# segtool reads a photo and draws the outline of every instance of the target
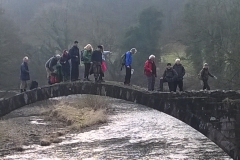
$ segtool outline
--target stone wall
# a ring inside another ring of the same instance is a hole
[[[237,160],[240,156],[240,141],[239,137],[240,129],[240,104],[237,99],[240,99],[240,93],[233,91],[226,91],[198,92],[194,91],[181,93],[150,93],[138,87],[130,87],[121,85],[117,83],[111,82],[99,84],[88,82],[76,82],[70,83],[61,83],[50,86],[46,86],[14,96],[10,98],[1,100],[0,103],[0,117],[16,109],[26,105],[50,98],[70,95],[73,94],[89,94],[107,96],[114,98],[126,100],[147,106],[163,112],[177,118],[182,121],[191,126],[206,136],[214,142],[233,158]]]

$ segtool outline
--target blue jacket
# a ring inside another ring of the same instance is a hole
[[[21,65],[20,70],[20,80],[21,80],[25,81],[30,80],[29,69],[28,68],[28,64],[25,62],[24,61]]]
[[[125,61],[125,66],[130,66],[132,62],[132,55],[130,51],[129,51],[124,54],[126,54]]]

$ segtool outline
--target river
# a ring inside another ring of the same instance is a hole
[[[50,160],[75,160],[79,159],[88,160],[95,160],[118,159],[123,160],[127,159],[158,160],[167,160],[171,159],[192,160],[196,159],[205,160],[227,160],[231,159],[223,150],[203,135],[184,123],[176,119],[161,112],[136,104],[120,100],[111,99],[112,108],[114,108],[114,112],[109,117],[109,122],[93,130],[77,134],[72,134],[66,135],[61,143],[45,147],[36,146],[31,146],[31,149],[13,155],[9,155],[3,158],[5,160]]]

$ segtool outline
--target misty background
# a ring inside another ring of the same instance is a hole
[[[104,45],[105,50],[109,50],[114,53],[107,57],[107,70],[105,80],[123,81],[124,77],[125,71],[120,71],[121,55],[133,47],[137,48],[138,52],[133,58],[133,67],[135,71],[132,78],[132,83],[146,87],[146,80],[143,70],[144,63],[152,53],[157,56],[156,60],[158,79],[156,83],[157,87],[167,62],[174,63],[176,58],[180,58],[186,70],[186,75],[184,81],[184,90],[198,89],[202,88],[197,76],[202,67],[203,63],[207,62],[210,67],[210,72],[218,77],[218,80],[210,79],[210,85],[212,89],[240,89],[239,75],[240,69],[240,58],[239,54],[240,48],[240,1],[238,0],[167,0],[0,0],[0,89],[10,90],[19,88],[19,83],[20,65],[24,56],[28,56],[30,60],[29,65],[31,80],[37,80],[41,86],[47,84],[45,69],[45,62],[51,57],[57,53],[61,54],[64,49],[70,49],[75,40],[79,40],[79,49],[82,50],[85,45],[90,43],[95,49],[97,45]],[[83,66],[80,66],[80,78],[83,78]]]

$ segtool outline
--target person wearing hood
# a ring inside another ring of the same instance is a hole
[[[185,74],[185,69],[181,63],[180,64],[180,59],[176,59],[175,62],[174,67],[173,65],[173,69],[177,72],[178,76],[175,81],[174,84],[174,92],[176,92],[178,86],[179,90],[179,91],[183,91],[183,78]]]
[[[144,67],[144,73],[147,77],[147,81],[148,91],[154,91],[155,81],[156,76],[157,78],[156,70],[156,66],[154,60],[155,60],[155,56],[154,55],[150,55],[148,60],[145,62]]]
[[[206,62],[203,66],[203,68],[200,72],[200,78],[203,82],[203,90],[208,89],[206,90],[210,90],[210,85],[209,87],[208,80],[209,76],[213,78],[217,79],[217,77],[213,75],[209,72],[209,68],[207,63]]]
[[[30,80],[29,68],[28,67],[28,57],[24,57],[23,59],[23,63],[21,64],[20,71],[20,81],[21,79],[20,87],[20,91],[21,93],[26,91],[27,87],[27,81]]]
[[[46,62],[45,67],[46,69],[48,82],[49,82],[51,74],[54,73],[54,66],[55,68],[57,64],[61,57],[58,53],[57,55],[56,55],[52,57]]]
[[[60,63],[62,67],[63,79],[64,82],[68,81],[70,78],[70,68],[69,59],[69,55],[67,50],[63,50],[63,53],[60,59]]]
[[[75,41],[73,46],[69,51],[69,56],[71,60],[70,71],[71,69],[70,73],[71,81],[75,81],[78,80],[79,76],[79,72],[80,58],[78,45],[78,41]]]
[[[176,79],[178,76],[177,72],[172,68],[171,63],[167,63],[167,66],[165,70],[162,78],[160,78],[160,84],[159,91],[163,91],[163,84],[164,82],[168,82],[169,91],[172,92],[174,92],[174,83]]]

